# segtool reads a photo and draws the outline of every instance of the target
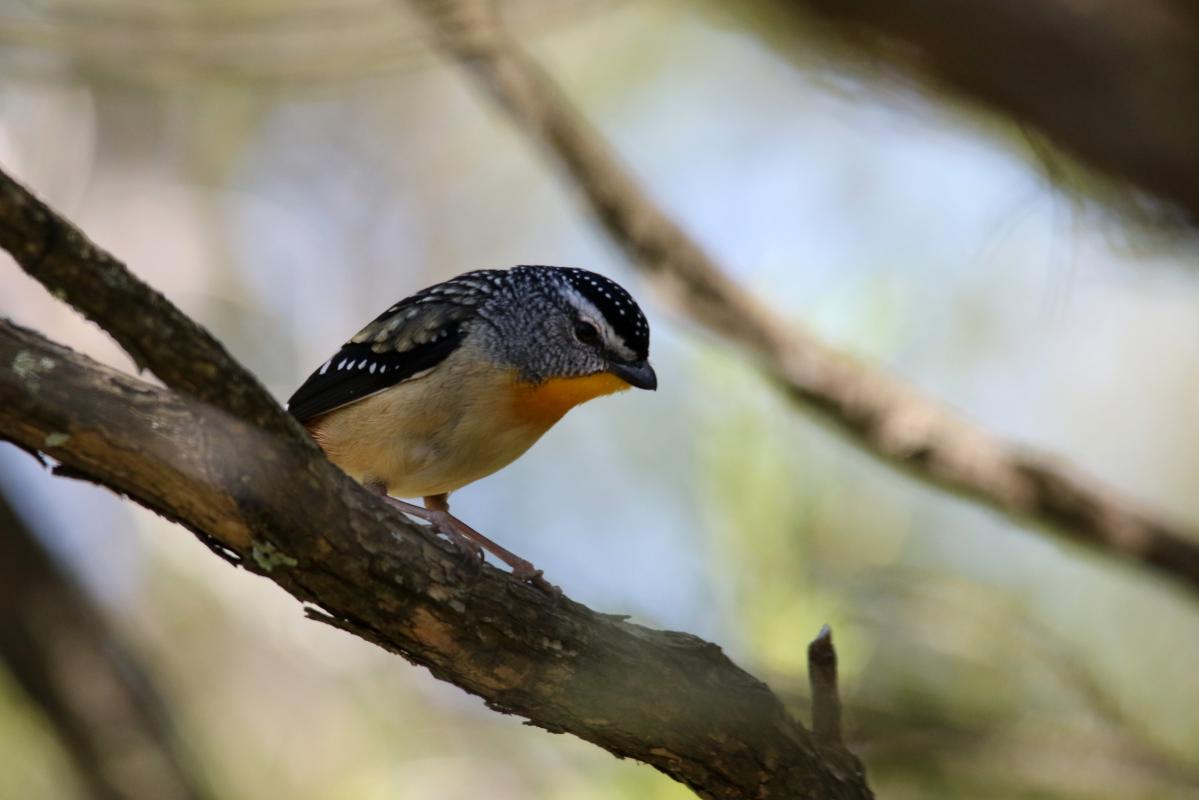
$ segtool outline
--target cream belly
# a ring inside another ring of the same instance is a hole
[[[383,483],[391,496],[410,498],[447,493],[501,469],[524,453],[557,419],[530,418],[513,405],[513,377],[509,371],[480,367],[452,357],[432,373],[400,384],[328,414],[310,424],[310,431],[331,460],[360,483]]]

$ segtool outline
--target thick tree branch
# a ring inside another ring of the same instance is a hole
[[[683,633],[656,631],[592,611],[565,598],[557,601],[487,565],[476,574],[446,546],[390,509],[294,437],[269,433],[205,404],[108,369],[8,322],[0,322],[0,436],[30,450],[44,451],[71,473],[123,493],[236,555],[247,569],[269,577],[299,599],[321,607],[317,617],[381,645],[485,700],[492,709],[521,715],[551,732],[570,732],[621,756],[642,760],[710,798],[870,798],[857,761],[828,758],[765,685],[733,664],[716,646]]]
[[[261,384],[235,361],[218,341],[161,295],[133,276],[128,269],[5,173],[0,170],[0,246],[9,252],[24,270],[59,298],[70,304],[113,336],[139,367],[153,372],[167,385],[186,392],[268,430],[299,430]]]
[[[137,659],[112,631],[87,594],[64,572],[0,494],[0,659],[34,702],[45,712],[72,758],[90,797],[100,800],[155,798],[162,800],[196,800],[210,796],[201,777],[181,748],[166,704]]]
[[[786,393],[832,422],[858,445],[913,476],[1024,521],[1048,526],[1096,549],[1128,557],[1199,590],[1199,543],[1194,534],[1163,518],[1142,511],[1110,489],[1062,464],[1060,460],[996,439],[882,372],[830,347],[796,325],[785,322],[728,278],[725,270],[648,197],[598,133],[570,104],[555,84],[504,31],[489,0],[413,0],[427,15],[441,48],[461,61],[520,126],[558,160],[615,241],[653,278],[701,323],[748,349]]]

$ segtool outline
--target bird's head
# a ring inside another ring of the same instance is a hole
[[[581,269],[522,265],[507,272],[503,287],[478,309],[479,333],[488,339],[489,348],[500,360],[516,370],[523,381],[536,386],[551,383],[581,387],[580,378],[597,395],[625,388],[657,389],[657,376],[648,361],[649,325],[637,303],[620,285],[601,275]]]

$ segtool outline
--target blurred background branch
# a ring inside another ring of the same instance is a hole
[[[1062,149],[1114,178],[1126,180],[1143,191],[1142,205],[1157,201],[1159,215],[1171,209],[1193,226],[1199,223],[1199,105],[1190,99],[1199,97],[1199,6],[1188,0],[1086,0],[861,0],[770,0],[777,15],[789,13],[806,21],[813,12],[843,44],[839,54],[851,60],[873,59],[880,73],[895,68],[1026,123]],[[776,29],[765,38],[795,47]]]
[[[98,800],[204,800],[212,796],[178,736],[168,705],[139,658],[114,632],[89,595],[62,568],[11,505],[0,489],[0,661],[53,727],[71,758],[88,797]]]
[[[1067,0],[888,2],[884,0],[752,0],[733,9],[703,0],[682,0],[691,9],[751,33],[786,58],[809,64],[816,54],[885,82],[902,80],[988,108],[1026,126],[1037,158],[1047,158],[1047,170],[1071,189],[1071,174],[1050,163],[1071,156],[1112,179],[1106,188],[1090,181],[1086,193],[1105,197],[1111,204],[1164,220],[1171,217],[1193,226],[1199,218],[1199,163],[1191,144],[1199,138],[1199,112],[1181,99],[1199,95],[1199,16],[1187,3],[1147,0],[1131,8],[1119,0],[1101,0],[1082,7]],[[322,2],[236,6],[62,2],[0,8],[0,46],[7,47],[7,68],[37,80],[54,71],[46,59],[20,57],[37,52],[66,54],[79,68],[142,84],[170,86],[180,81],[226,80],[303,87],[390,75],[425,62],[429,58],[417,24],[387,0],[359,0],[334,7]],[[623,0],[505,0],[505,17],[526,35],[539,35],[617,8]],[[1041,136],[1057,149],[1044,149]]]
[[[878,369],[832,348],[796,324],[784,320],[732,281],[725,269],[654,202],[612,152],[607,142],[574,108],[552,80],[508,33],[492,0],[414,0],[426,13],[444,50],[462,62],[529,135],[559,161],[610,235],[652,277],[664,293],[707,327],[748,349],[771,379],[798,402],[827,419],[872,454],[918,478],[1035,525],[1043,525],[1103,551],[1135,560],[1199,590],[1199,538],[1163,517],[1148,513],[1054,457],[998,440]]]
[[[0,8],[0,45],[9,68],[34,80],[54,71],[44,60],[21,58],[33,52],[65,53],[83,70],[100,72],[117,80],[169,87],[181,81],[232,80],[268,86],[314,87],[348,80],[377,78],[425,64],[430,58],[418,21],[397,13],[391,0],[354,0],[332,3],[309,0],[305,2],[237,4],[155,4],[66,2],[34,5],[6,4]],[[611,8],[621,0],[509,0],[509,13],[531,30],[548,31]]]

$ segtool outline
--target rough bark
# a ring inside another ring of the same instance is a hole
[[[859,762],[837,745],[816,742],[763,683],[734,665],[718,647],[688,634],[648,629],[589,609],[566,598],[557,600],[487,565],[476,571],[445,545],[362,489],[296,437],[266,431],[206,404],[109,369],[9,323],[0,323],[0,437],[53,458],[67,474],[101,483],[186,526],[233,561],[271,579],[311,607],[310,615],[375,643],[484,699],[494,710],[521,715],[548,731],[573,733],[619,756],[642,760],[709,798],[870,798]]]
[[[63,571],[4,497],[0,495],[0,659],[33,702],[44,712],[71,758],[88,796],[101,800],[133,800],[140,797],[161,800],[199,800],[211,796],[180,744],[166,704],[138,659],[111,629],[88,595]]]
[[[731,280],[726,270],[645,193],[602,137],[571,105],[554,82],[505,31],[490,0],[413,0],[425,14],[443,51],[460,61],[530,137],[557,160],[608,232],[668,297],[716,333],[744,347],[786,394],[834,425],[855,444],[911,476],[1000,511],[1017,520],[1052,529],[1100,551],[1130,558],[1199,592],[1199,536],[1164,516],[1147,512],[1103,484],[1078,472],[1059,458],[997,439],[877,368],[830,347],[798,325],[786,321]]]
[[[256,379],[237,364],[221,343],[162,296],[132,275],[126,267],[9,176],[0,171],[0,247],[8,251],[24,270],[60,299],[68,303],[106,330],[141,368],[152,371],[167,384],[270,430],[299,430],[297,426]]]

